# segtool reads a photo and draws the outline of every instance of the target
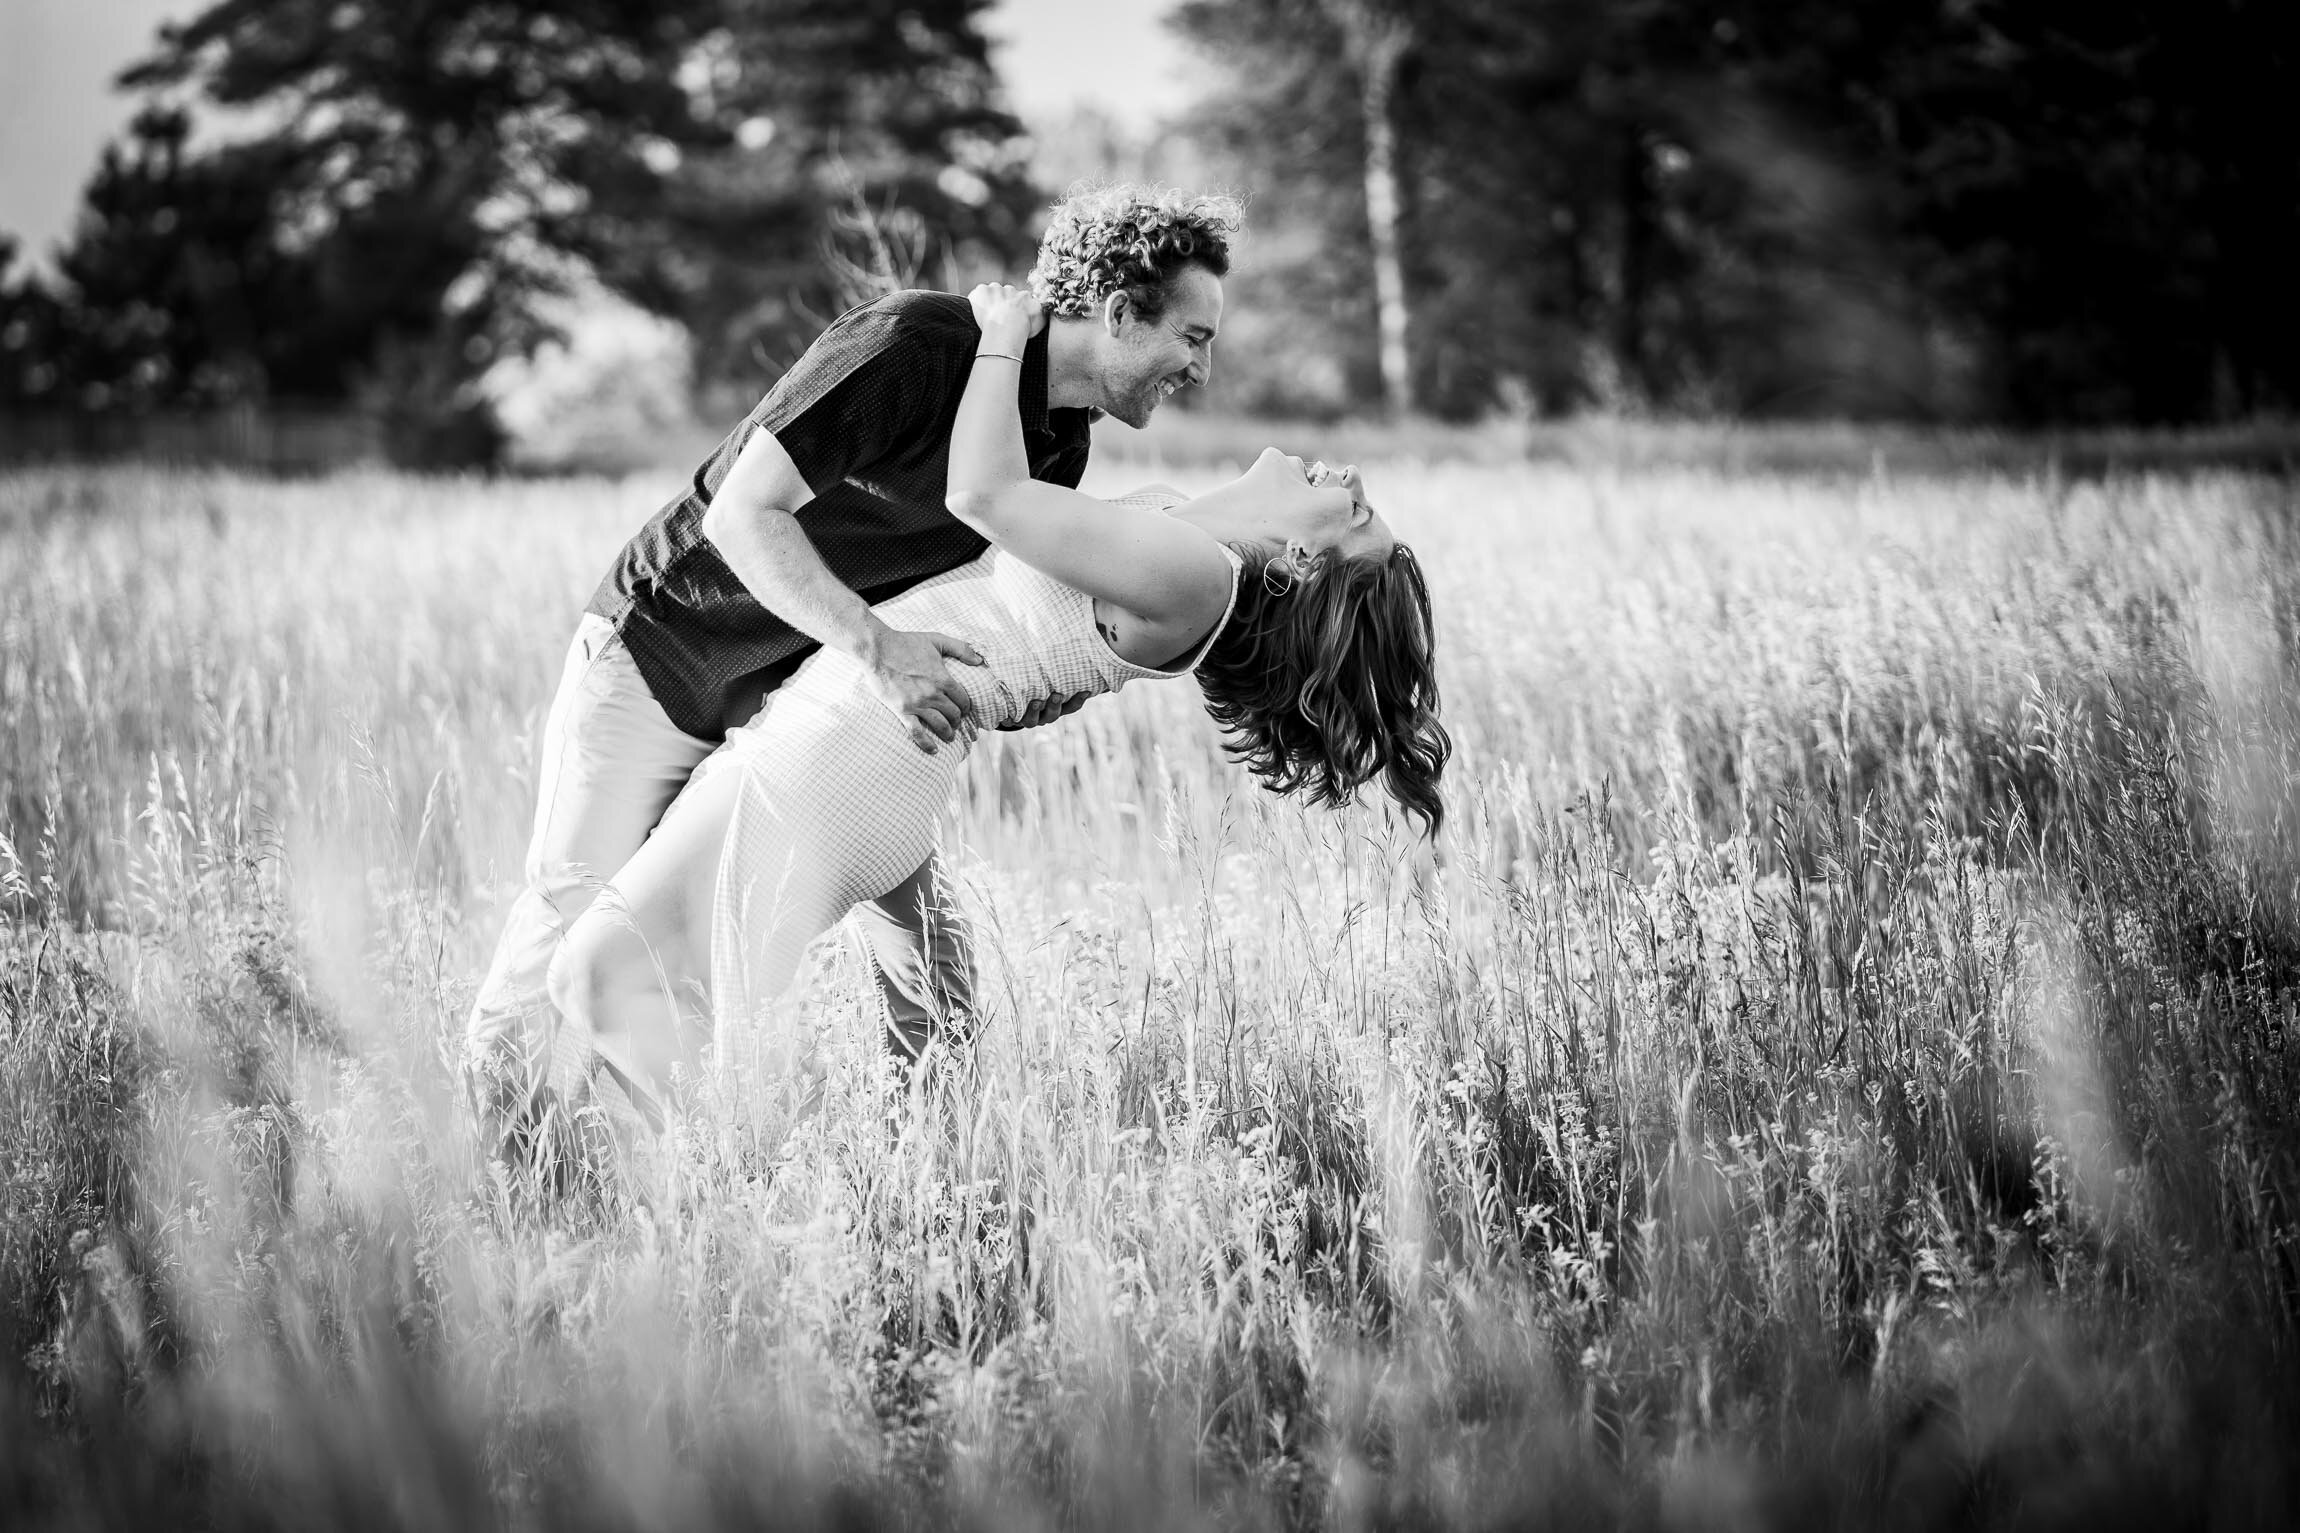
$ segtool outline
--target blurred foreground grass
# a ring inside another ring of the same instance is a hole
[[[922,1114],[886,1095],[849,960],[831,944],[778,1040],[739,1039],[662,1152],[555,1201],[483,1170],[459,1108],[451,1055],[524,840],[530,754],[568,631],[599,569],[662,486],[43,472],[0,478],[0,1414],[0,1507],[23,1526],[1285,1526],[2283,1526],[2294,1517],[2300,1288],[2300,533],[2290,486],[2268,478],[1728,477],[1708,470],[1368,465],[1371,487],[1428,564],[1440,608],[1457,826],[1435,862],[1376,804],[1333,816],[1268,801],[1226,766],[1188,688],[1142,689],[981,751],[951,823],[982,932],[989,1016],[974,1057]]]

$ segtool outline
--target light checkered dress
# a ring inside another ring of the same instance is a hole
[[[1017,721],[1027,706],[1053,696],[1114,691],[1130,681],[1189,675],[1229,618],[1229,611],[1185,665],[1169,671],[1138,666],[1115,655],[1095,627],[1091,598],[994,549],[975,560],[919,585],[873,609],[894,629],[941,631],[971,642],[988,661],[984,667],[950,666],[974,707],[957,743],[927,754],[912,743],[905,720],[868,693],[861,664],[841,652],[818,651],[751,722],[729,733],[726,749],[743,775],[721,862],[712,915],[712,988],[719,1029],[746,1025],[789,986],[807,945],[857,903],[883,895],[916,871],[934,849],[937,820],[979,730]],[[1114,503],[1168,511],[1177,497],[1145,490]]]

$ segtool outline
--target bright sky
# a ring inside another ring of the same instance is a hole
[[[1181,108],[1190,94],[1183,74],[1188,52],[1163,24],[1174,0],[996,0],[984,29],[1000,45],[995,59],[1015,108],[1027,118],[1055,117],[1081,102],[1090,102],[1130,127],[1142,127]]]
[[[0,232],[17,236],[27,254],[45,257],[63,236],[103,143],[126,125],[136,103],[109,88],[112,76],[143,53],[161,21],[197,15],[202,0],[0,0]],[[1180,107],[1187,94],[1182,78],[1183,48],[1161,25],[1174,0],[995,0],[984,28],[999,44],[996,58],[1014,105],[1026,118],[1055,118],[1080,101],[1090,101],[1129,126],[1141,127]]]
[[[63,235],[103,142],[125,125],[135,102],[110,90],[111,77],[141,54],[162,20],[196,14],[197,5],[183,0],[0,0],[0,231],[16,236],[28,253],[45,254]]]

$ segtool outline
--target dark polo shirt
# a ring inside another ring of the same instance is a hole
[[[687,490],[660,510],[624,548],[587,608],[615,624],[641,674],[673,723],[692,736],[715,740],[744,719],[819,646],[758,604],[702,533],[703,513],[753,432],[771,430],[815,494],[794,516],[833,575],[874,604],[974,558],[988,545],[945,510],[949,438],[980,333],[965,299],[943,293],[905,290],[850,311],[833,324],[697,470]],[[1018,388],[1025,443],[1032,477],[1075,488],[1090,448],[1089,411],[1047,408],[1047,340],[1042,333],[1027,346]]]

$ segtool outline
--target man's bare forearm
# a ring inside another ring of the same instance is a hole
[[[894,631],[872,614],[864,600],[829,569],[793,513],[813,499],[811,488],[772,434],[761,430],[748,442],[703,515],[702,533],[759,605],[801,633],[861,661],[873,693],[885,706],[908,719],[913,739],[923,750],[934,750],[937,740],[953,740],[969,703],[946,669],[948,658],[979,666],[982,657],[969,642],[940,633]]]
[[[874,664],[884,627],[861,597],[831,572],[791,511],[770,505],[735,506],[722,494],[705,515],[704,533],[735,575],[762,606],[798,631],[828,647]]]
[[[813,500],[813,490],[771,432],[759,431],[748,441],[705,511],[701,530],[740,582],[765,609],[811,639],[871,664],[876,662],[883,625],[871,615],[865,602],[829,569],[793,513]]]

